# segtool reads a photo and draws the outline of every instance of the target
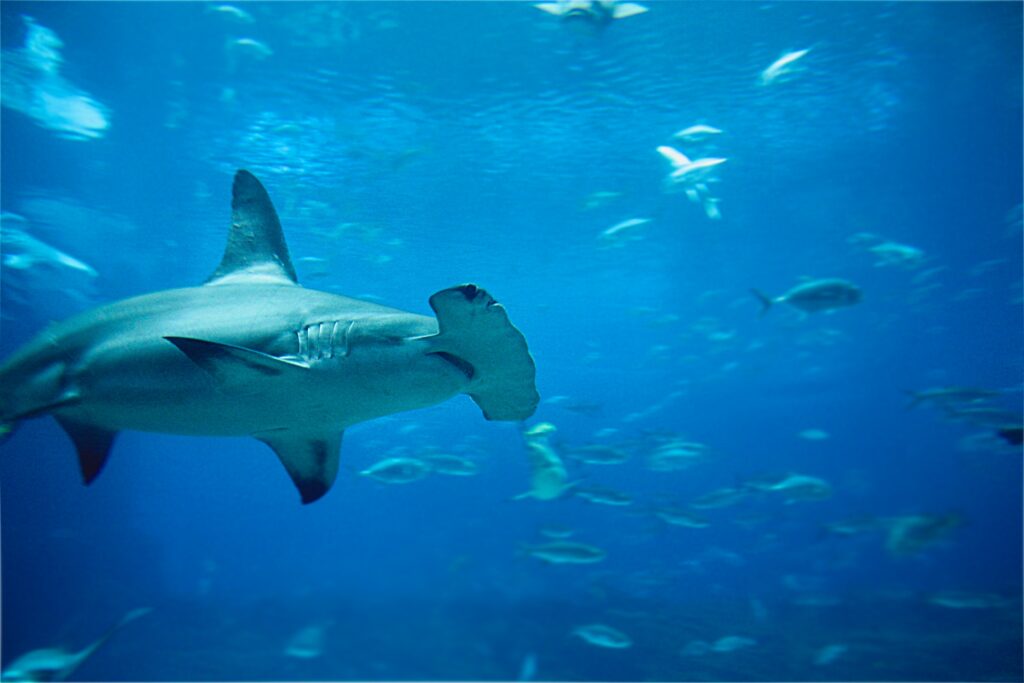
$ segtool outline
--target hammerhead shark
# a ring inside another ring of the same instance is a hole
[[[249,171],[239,170],[233,179],[231,228],[221,264],[202,286],[161,291],[104,305],[48,327],[0,366],[0,433],[9,435],[20,420],[52,414],[74,443],[84,481],[91,484],[103,467],[119,430],[193,435],[256,437],[275,450],[306,504],[321,498],[335,481],[343,430],[351,425],[394,413],[434,405],[460,393],[469,394],[489,420],[523,420],[533,413],[539,400],[535,385],[535,366],[522,333],[510,323],[505,309],[480,287],[470,283],[441,290],[428,299],[436,319],[338,295],[300,287],[276,212],[264,186]]]

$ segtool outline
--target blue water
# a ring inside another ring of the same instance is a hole
[[[7,357],[52,321],[131,295],[203,282],[219,262],[229,224],[231,175],[243,167],[261,178],[277,206],[301,284],[429,315],[428,296],[456,283],[476,282],[499,299],[530,344],[542,403],[528,425],[550,421],[571,481],[630,494],[628,508],[589,504],[569,490],[555,501],[512,500],[531,485],[521,425],[486,421],[467,397],[347,429],[338,479],[326,497],[305,507],[273,453],[254,439],[123,433],[96,483],[83,487],[71,443],[51,417],[25,421],[0,451],[2,558],[2,664],[42,647],[83,648],[133,607],[152,607],[71,674],[73,680],[959,680],[1021,680],[1022,452],[976,421],[955,420],[935,401],[907,410],[907,391],[955,385],[999,390],[988,405],[1020,415],[1022,367],[1022,11],[1020,3],[651,3],[649,12],[597,27],[548,15],[524,3],[245,3],[239,13],[198,3],[2,3],[3,99],[0,203],[10,226],[74,259],[9,260],[16,247],[5,232],[0,357]],[[733,507],[701,511],[708,528],[669,527],[653,514],[719,489],[792,471],[825,479],[833,489],[828,499],[786,503],[780,496],[753,494]],[[807,315],[780,303],[761,318],[751,287],[778,297],[805,277],[849,279],[864,292],[857,306]],[[409,485],[381,484],[358,473],[390,454],[418,456],[433,450],[469,457],[481,467],[477,477],[431,476]],[[708,182],[722,218],[665,185],[670,166],[655,148],[671,144],[692,157],[726,158]],[[524,552],[555,524],[608,553],[597,565],[547,565]],[[909,553],[886,548],[894,520],[914,515],[956,519],[952,529]],[[683,471],[655,471],[649,454],[669,437],[701,442],[712,455]],[[596,622],[629,634],[631,648],[598,648],[571,633]],[[325,622],[320,656],[304,660],[284,654],[295,632]],[[623,465],[586,465],[568,456],[586,444],[609,444],[630,455]],[[755,642],[737,651],[683,655],[687,644],[730,636]],[[783,54],[810,48],[789,73],[764,85],[758,75]],[[885,264],[871,248],[888,241],[921,250],[903,264]],[[934,600],[950,590],[989,597],[985,606],[953,609]],[[672,133],[700,122],[724,131],[700,142],[673,141]],[[869,519],[873,528],[846,538],[825,532],[823,524]],[[604,239],[600,233],[631,217],[651,221]],[[834,662],[814,664],[828,645],[842,646]],[[74,106],[39,108],[46,96]]]

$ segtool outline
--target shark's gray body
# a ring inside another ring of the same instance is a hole
[[[23,418],[52,413],[76,443],[85,482],[91,482],[102,468],[116,432],[123,429],[191,435],[252,435],[275,449],[307,503],[325,494],[335,478],[342,432],[348,426],[380,416],[439,403],[459,393],[469,393],[491,420],[520,420],[535,410],[534,366],[522,335],[511,325],[502,306],[473,284],[440,291],[430,298],[436,319],[298,286],[271,199],[253,175],[240,170],[234,182],[232,228],[222,264],[204,286],[158,292],[103,306],[48,328],[0,367],[0,421],[12,425]]]

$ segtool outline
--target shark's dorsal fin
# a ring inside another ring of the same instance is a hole
[[[297,278],[276,212],[268,194],[257,178],[246,170],[239,170],[235,176],[232,189],[232,221],[227,244],[221,263],[205,284],[214,285],[242,281],[263,281],[284,284],[297,284]]]

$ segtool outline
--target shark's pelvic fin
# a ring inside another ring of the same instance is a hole
[[[232,221],[227,244],[221,263],[205,284],[211,285],[242,281],[250,282],[257,280],[287,284],[297,284],[297,278],[276,212],[268,194],[260,182],[249,171],[239,170],[235,176],[232,189]]]
[[[285,376],[289,373],[308,371],[309,366],[302,363],[283,359],[258,351],[238,346],[190,338],[169,336],[163,338],[172,343],[196,364],[223,385],[249,382],[256,376],[271,378]]]
[[[91,484],[99,474],[104,466],[117,433],[100,427],[57,416],[57,421],[72,440],[77,451],[82,476],[85,484]]]
[[[313,436],[298,434],[290,430],[283,430],[271,433],[254,435],[274,450],[285,467],[299,491],[303,504],[314,502],[326,494],[332,485],[338,472],[340,447],[343,433]]]
[[[504,308],[485,291],[472,283],[443,290],[431,296],[429,302],[438,319],[439,333],[432,339],[435,353],[451,355],[469,366],[467,374],[472,379],[467,393],[481,408],[487,420],[523,420],[534,413],[539,400],[535,385],[535,366],[522,333],[511,324]]]

